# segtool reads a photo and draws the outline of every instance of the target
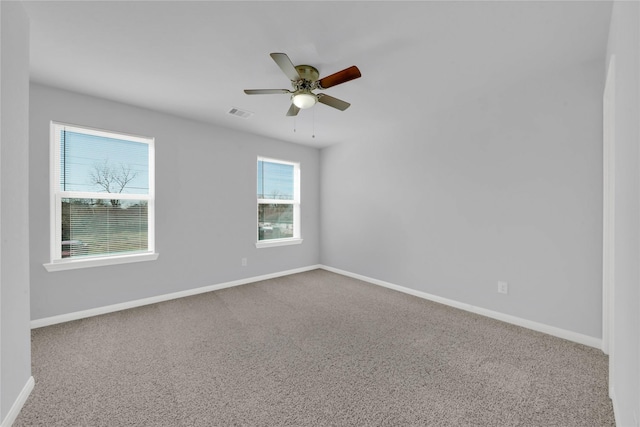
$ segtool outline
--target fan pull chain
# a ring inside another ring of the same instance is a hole
[[[312,138],[315,138],[315,108],[313,108],[312,119]]]
[[[294,116],[293,129],[294,134],[296,131],[296,117]]]

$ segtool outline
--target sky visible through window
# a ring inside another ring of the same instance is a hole
[[[257,191],[258,198],[267,199],[294,200],[294,165],[271,162],[260,160],[258,162],[258,178],[257,182],[258,186]]]
[[[60,130],[60,190],[65,191],[106,192],[105,188],[96,182],[94,175],[105,168],[109,168],[115,174],[122,174],[124,170],[129,172],[129,176],[135,176],[122,189],[121,193],[136,194],[149,194],[149,145],[144,143],[62,130]],[[120,186],[115,185],[111,191],[120,192]]]

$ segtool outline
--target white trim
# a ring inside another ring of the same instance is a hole
[[[43,265],[49,271],[54,271],[153,260],[159,256],[155,253],[155,138],[136,135],[115,131],[110,131],[83,126],[67,124],[62,122],[50,121],[50,140],[49,144],[50,156],[50,168],[49,172],[50,188],[50,262]],[[68,198],[134,200],[143,200],[147,202],[147,248],[144,250],[145,254],[133,253],[127,255],[98,257],[78,260],[63,259],[61,251],[62,232],[60,226],[62,215],[62,198]],[[147,145],[148,159],[148,194],[113,193],[73,191],[60,191],[60,145],[59,134],[62,129],[84,134],[130,141]]]
[[[114,138],[114,134],[125,137],[129,140],[134,142],[147,143],[155,138],[133,134],[126,132],[108,130],[92,127],[82,125],[78,125],[52,120],[51,124],[59,127],[63,127],[72,132],[84,133],[96,136],[108,138]]]
[[[293,207],[294,227],[294,238],[300,238],[300,243],[302,243],[301,234],[301,166],[298,162],[294,168],[294,199],[296,202]]]
[[[615,268],[615,55],[611,55],[608,66],[603,99],[603,251],[602,320],[602,349],[604,353],[610,355],[609,371],[610,383],[612,378],[613,366],[611,362],[614,358],[613,354],[613,328]]]
[[[286,160],[273,158],[270,157],[258,156],[256,160],[261,161],[273,163],[277,163],[281,164],[294,166],[299,165],[299,162],[290,160]]]
[[[619,413],[618,403],[615,393],[616,349],[615,338],[615,220],[615,193],[616,187],[615,182],[616,166],[615,129],[615,97],[616,93],[615,70],[615,55],[611,55],[608,65],[603,96],[603,267],[602,304],[602,349],[604,353],[609,355],[608,362],[608,392],[613,405],[614,419]]]
[[[49,263],[43,264],[44,268],[49,272],[95,267],[111,265],[149,261],[154,261],[159,257],[159,253],[145,253],[141,254],[129,254],[123,255],[88,258],[81,258],[65,259]]]
[[[32,320],[30,325],[32,329],[43,327],[104,314],[166,301],[195,295],[227,288],[256,282],[313,270],[321,268],[320,264],[258,276],[192,289],[122,303],[75,312],[40,319]]]
[[[149,145],[148,156],[148,175],[149,191],[148,195],[150,199],[147,202],[147,225],[148,229],[147,238],[148,250],[151,252],[155,252],[155,230],[156,232],[155,223],[155,201],[156,193],[155,189],[156,184],[155,177],[155,138],[152,137]]]
[[[10,427],[15,421],[27,400],[33,389],[35,384],[34,377],[33,376],[29,377],[29,378],[4,419],[0,425],[0,427]]]
[[[581,344],[600,349],[602,344],[600,339],[529,320],[460,302],[419,291],[347,271],[327,266],[321,265],[320,268],[332,272],[398,291],[432,301],[498,320],[561,338]]]
[[[70,198],[96,199],[105,200],[117,199],[118,200],[135,200],[150,201],[152,196],[146,194],[126,193],[116,193],[94,192],[66,191],[57,191],[57,199]]]
[[[301,244],[304,240],[300,238],[288,238],[286,239],[278,239],[262,240],[255,243],[256,248],[263,248],[283,246]]]
[[[506,314],[441,297],[347,271],[319,264],[258,276],[187,290],[91,309],[34,320],[30,321],[32,329],[104,314],[199,294],[236,286],[242,285],[317,269],[321,269],[346,276],[439,303],[530,329],[581,344],[600,349],[602,344],[600,339]]]
[[[258,240],[256,244],[256,248],[272,247],[298,244],[302,243],[301,234],[301,207],[300,209],[301,201],[301,163],[258,156],[256,164],[256,173],[257,174],[260,162],[275,163],[293,166],[294,177],[293,182],[294,186],[293,191],[293,199],[275,199],[257,198],[256,211],[256,239],[259,239],[259,226],[260,221],[259,214],[261,204],[291,204],[293,207],[293,237],[286,239],[289,242],[281,243],[275,243],[265,244]],[[258,182],[259,177],[256,174],[256,183]],[[284,242],[284,239],[280,241]]]
[[[293,199],[274,199],[258,198],[258,204],[289,204],[293,205],[297,202]]]
[[[57,205],[57,189],[59,186],[59,182],[56,182],[56,177],[59,172],[56,172],[56,168],[59,168],[60,160],[60,154],[55,145],[55,140],[57,132],[57,128],[52,120],[50,126],[50,131],[49,152],[50,156],[49,169],[49,191],[50,195],[49,200],[50,244],[50,249],[49,256],[50,260],[57,259],[61,259],[61,246],[56,243],[62,241],[61,234],[61,228],[57,224],[57,220],[60,216]]]
[[[618,402],[617,397],[616,399],[615,389],[610,384],[609,391],[609,396],[612,402],[613,411],[614,417],[614,421],[616,426],[619,425],[618,418],[617,420],[616,414],[620,414]]]

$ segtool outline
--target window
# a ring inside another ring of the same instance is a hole
[[[257,180],[258,240],[256,244],[257,248],[294,244],[298,244],[302,242],[300,235],[300,170],[299,163],[295,163],[272,159],[258,158],[257,169]]]
[[[45,265],[48,271],[157,259],[154,249],[154,139],[85,128],[51,122],[51,263]]]

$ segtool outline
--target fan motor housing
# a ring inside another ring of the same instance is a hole
[[[308,81],[312,83],[318,80],[319,76],[319,72],[315,67],[308,65],[299,65],[294,67],[302,79]]]

